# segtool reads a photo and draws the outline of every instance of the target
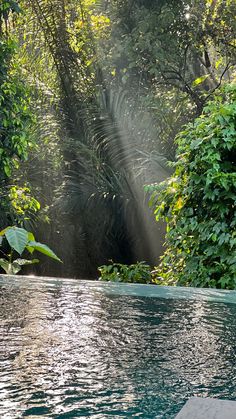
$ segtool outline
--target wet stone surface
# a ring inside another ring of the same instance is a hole
[[[181,411],[176,417],[176,419],[205,419],[203,418],[212,419],[236,419],[236,401],[230,401],[215,399],[207,398],[205,399],[193,397],[195,398],[190,398]]]

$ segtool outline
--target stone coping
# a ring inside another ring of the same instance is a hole
[[[221,400],[219,399],[209,398],[191,397],[186,403],[182,409],[176,417],[176,419],[236,419],[236,401]]]

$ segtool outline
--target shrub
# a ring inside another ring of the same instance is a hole
[[[138,262],[135,264],[128,265],[117,263],[112,263],[109,265],[104,265],[99,267],[98,269],[101,275],[99,279],[105,281],[121,282],[130,283],[140,283],[142,284],[151,283],[152,281],[151,267],[143,262]]]
[[[236,101],[236,85],[231,85],[224,88],[204,110],[203,114],[191,124],[177,138],[178,152],[174,175],[158,186],[152,185],[148,189],[153,191],[150,202],[154,207],[157,220],[163,219],[167,222],[166,249],[160,265],[157,270],[159,275],[169,284],[173,284],[234,289],[236,285]]]

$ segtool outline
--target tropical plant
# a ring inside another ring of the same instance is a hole
[[[119,78],[124,85],[129,85],[133,95],[137,96],[137,93],[148,88],[150,94],[153,90],[157,92],[166,88],[173,88],[185,94],[196,108],[197,113],[200,114],[206,101],[219,86],[226,76],[230,76],[230,69],[235,63],[235,20],[236,6],[234,0],[209,0],[187,1],[158,0],[118,0],[114,2],[109,2],[108,11],[112,27],[112,40],[106,63],[113,65],[113,78]],[[137,79],[139,85],[137,90]]]
[[[0,259],[0,265],[4,270],[8,274],[16,274],[21,270],[22,266],[34,264],[40,261],[37,259],[29,259],[18,258],[14,259],[14,251],[21,256],[26,249],[31,255],[35,250],[47,256],[60,262],[62,262],[51,249],[46,245],[35,241],[33,233],[29,232],[25,229],[14,226],[9,226],[0,232],[1,245],[4,238],[10,247],[10,251],[8,255],[1,251],[5,257]]]
[[[156,220],[163,219],[167,222],[166,249],[160,265],[157,269],[157,274],[164,279],[166,283],[171,284],[224,288],[232,289],[236,288],[236,160],[236,85],[232,84],[226,87],[206,106],[202,115],[191,124],[177,137],[178,152],[174,175],[161,184],[152,186],[146,189],[153,191],[150,203],[155,209]]]
[[[29,126],[32,121],[32,114],[30,110],[30,100],[27,88],[21,77],[21,70],[14,60],[16,52],[16,44],[13,38],[6,33],[2,33],[0,41],[0,118],[1,122],[0,129],[0,179],[1,181],[10,176],[13,168],[19,167],[19,160],[26,159],[29,148],[32,147],[32,143],[28,136],[28,132]],[[6,20],[8,15],[6,10],[0,11],[0,29],[2,14]],[[11,2],[5,2],[6,7]]]
[[[28,217],[30,211],[34,212],[38,210],[39,204],[35,199],[30,196],[30,192],[28,188],[17,186],[16,180],[14,174],[19,168],[21,163],[27,159],[28,153],[33,147],[32,137],[29,133],[29,129],[32,125],[34,119],[31,112],[29,90],[23,78],[23,74],[22,69],[16,59],[17,53],[17,43],[12,35],[11,30],[13,24],[14,14],[19,14],[20,10],[17,1],[12,1],[2,0],[0,7],[0,122],[0,217],[0,226],[12,223],[22,223],[23,215]]]
[[[99,279],[103,281],[121,282],[128,283],[139,283],[143,284],[152,283],[152,279],[151,268],[149,265],[142,261],[135,264],[127,265],[126,264],[114,263],[113,262],[109,265],[104,265],[99,267],[98,270],[101,275]]]
[[[0,188],[0,194],[1,198],[0,205],[0,227],[2,228],[6,225],[16,225],[28,229],[32,229],[38,223],[40,219],[45,219],[45,217],[38,200],[32,196],[31,188],[30,188],[28,183],[21,187],[15,183],[10,185],[10,178],[7,183]]]
[[[71,0],[21,0],[20,4],[24,12],[13,29],[21,45],[18,58],[34,94],[34,110],[38,117],[38,127],[34,134],[37,140],[37,146],[24,166],[21,186],[27,179],[32,186],[33,193],[43,206],[49,206],[48,217],[55,221],[45,229],[38,224],[37,231],[41,241],[53,242],[65,262],[64,275],[76,277],[96,277],[96,267],[111,258],[124,263],[131,263],[136,260],[147,260],[154,263],[155,251],[162,241],[150,218],[146,216],[146,202],[143,192],[143,184],[165,178],[170,172],[166,165],[166,159],[175,160],[173,139],[184,124],[193,118],[197,109],[199,113],[206,98],[230,73],[234,48],[231,27],[234,3],[227,0],[228,8],[222,8],[223,2],[174,2],[170,0],[121,0],[105,2],[86,0],[77,1]],[[62,273],[55,271],[60,264],[48,267],[53,275]],[[217,38],[217,27],[223,29]]]

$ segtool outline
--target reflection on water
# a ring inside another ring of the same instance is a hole
[[[113,418],[174,418],[186,399],[193,395],[236,399],[236,365],[235,361],[236,343],[236,305],[218,303],[111,295],[103,295],[83,285],[74,287],[62,283],[56,287],[36,283],[31,289],[19,284],[0,286],[0,418],[9,419],[25,417],[62,418],[90,418],[94,419]]]

